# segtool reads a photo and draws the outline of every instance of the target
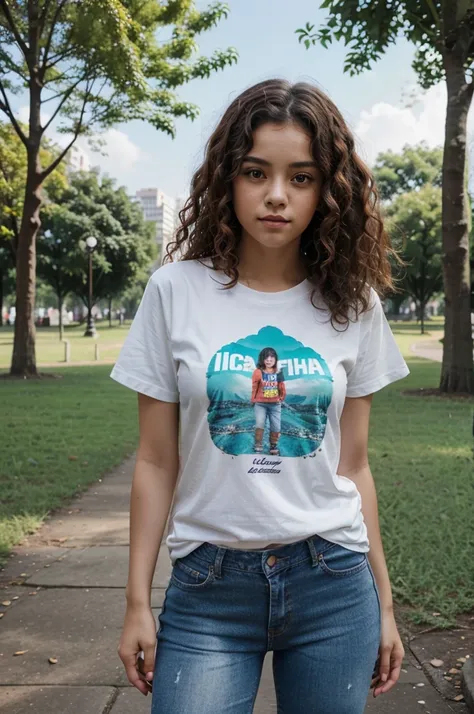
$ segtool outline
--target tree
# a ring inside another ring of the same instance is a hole
[[[38,241],[38,275],[53,287],[58,298],[60,314],[66,294],[73,293],[88,305],[88,285],[87,256],[85,249],[85,240],[90,234],[97,238],[98,244],[93,256],[93,297],[94,303],[101,299],[111,300],[129,287],[144,268],[151,264],[156,248],[153,238],[153,228],[146,224],[139,206],[132,201],[123,187],[115,188],[115,181],[107,177],[100,179],[97,171],[72,174],[70,188],[63,192],[57,202],[47,205],[42,212],[42,222],[46,230]]]
[[[80,241],[86,237],[92,229],[92,223],[87,214],[79,215],[69,210],[65,206],[53,204],[44,212],[42,223],[45,230],[38,235],[37,246],[37,254],[38,260],[37,269],[38,275],[46,284],[50,286],[56,295],[59,313],[59,339],[63,340],[63,307],[65,299],[71,291],[71,282],[75,276],[82,278],[84,256]]]
[[[19,227],[23,208],[27,168],[27,153],[24,146],[12,125],[0,122],[0,325],[2,313],[3,296],[12,290],[11,281],[14,275],[19,234]],[[45,195],[52,189],[57,196],[66,187],[65,166],[61,166],[45,180]],[[51,142],[45,139],[40,152],[40,157],[43,164],[52,162],[61,150]],[[27,131],[26,126],[20,123],[21,131]]]
[[[426,306],[430,299],[442,289],[443,281],[441,220],[442,203],[441,188],[427,184],[418,190],[397,195],[387,210],[387,228],[407,267],[401,271],[401,288],[414,299],[418,306],[421,323],[421,332],[424,333],[424,325]]]
[[[197,47],[196,36],[215,25],[228,14],[228,5],[218,2],[202,12],[197,11],[192,0],[169,0],[165,3],[154,0],[30,0],[0,0],[0,110],[8,119],[25,147],[27,155],[27,175],[16,257],[17,285],[17,313],[11,375],[36,376],[34,312],[36,268],[36,236],[39,229],[43,183],[61,162],[80,135],[91,135],[94,130],[137,119],[149,122],[158,129],[175,136],[173,118],[183,116],[193,119],[199,114],[196,105],[179,101],[174,90],[191,79],[206,77],[236,60],[236,50],[216,51],[210,58],[202,57],[192,58]],[[50,164],[43,164],[40,153],[47,131],[54,122],[59,122],[58,130],[72,137],[62,152]],[[28,131],[21,127],[12,108],[11,96],[26,89],[28,93],[29,115]],[[170,27],[170,39],[159,43],[156,36],[158,29]],[[41,115],[47,108],[52,114],[42,123]]]
[[[428,183],[441,188],[443,152],[441,148],[430,148],[423,142],[416,146],[405,146],[400,154],[392,151],[378,153],[373,169],[378,189],[383,200],[391,200],[396,196],[420,188]]]
[[[445,301],[445,333],[440,388],[444,392],[474,392],[473,342],[470,309],[470,287],[468,205],[465,183],[467,117],[473,96],[474,84],[472,80],[474,55],[474,0],[405,0],[388,3],[377,0],[324,0],[320,6],[328,11],[329,17],[324,27],[314,32],[314,25],[307,24],[305,28],[298,29],[299,39],[307,48],[319,42],[325,47],[334,40],[343,40],[348,49],[344,69],[353,76],[371,67],[399,37],[404,37],[416,46],[416,55],[413,65],[422,87],[427,89],[442,81],[446,82],[448,96],[446,118],[442,176],[442,234]]]

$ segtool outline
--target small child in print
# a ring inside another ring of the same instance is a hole
[[[278,355],[272,347],[266,347],[260,353],[255,371],[252,378],[252,395],[251,400],[254,404],[255,418],[255,435],[254,452],[259,453],[263,452],[263,437],[267,419],[269,420],[270,432],[270,455],[281,455],[278,445],[281,429],[281,407],[286,395],[286,389],[282,371],[278,369]]]

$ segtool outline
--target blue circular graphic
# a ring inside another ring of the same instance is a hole
[[[266,326],[257,333],[222,347],[212,358],[207,369],[208,419],[210,435],[214,443],[222,452],[233,455],[252,454],[276,454],[283,457],[301,457],[312,453],[318,449],[324,438],[327,421],[327,411],[333,395],[333,379],[326,362],[317,352],[272,326]],[[275,354],[278,360],[275,368],[275,363]]]

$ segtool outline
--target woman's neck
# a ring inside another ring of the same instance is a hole
[[[306,270],[299,251],[299,242],[277,249],[266,248],[251,238],[243,238],[239,248],[239,281],[250,288],[267,292],[277,292],[292,288],[304,281],[306,277]]]

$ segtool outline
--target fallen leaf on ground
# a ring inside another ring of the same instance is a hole
[[[430,661],[430,664],[435,667],[440,667],[444,664],[443,660],[438,659],[434,659]]]
[[[455,697],[454,696],[454,701],[462,701],[464,698],[465,697],[461,694],[460,694]]]
[[[58,659],[56,658],[51,657],[47,660],[52,664],[56,664],[58,661]]]
[[[459,671],[455,668],[451,668],[448,672],[450,674],[457,674],[458,672]]]
[[[435,616],[439,616],[442,614],[439,612],[433,612],[432,615]]]
[[[19,598],[19,596],[14,596],[13,595],[12,600],[18,600]]]
[[[444,679],[448,681],[452,681],[453,678],[449,676],[444,676]]]
[[[71,461],[77,461],[79,457],[74,455],[70,455],[69,457],[68,455],[68,459]]]
[[[27,650],[21,650],[23,651],[19,651],[15,652],[13,656],[17,656],[25,654],[25,653],[29,651]]]
[[[1,604],[6,607],[10,605],[11,605],[11,601],[9,600],[5,600],[4,602],[3,600]]]
[[[21,573],[20,576],[22,577],[26,577],[27,575],[27,573]]]
[[[35,591],[31,592],[30,591],[29,595],[37,595],[37,592]]]
[[[3,618],[4,614],[5,613],[0,613],[0,619]]]
[[[466,657],[459,657],[461,658],[457,658],[457,662],[465,663],[466,661]]]

